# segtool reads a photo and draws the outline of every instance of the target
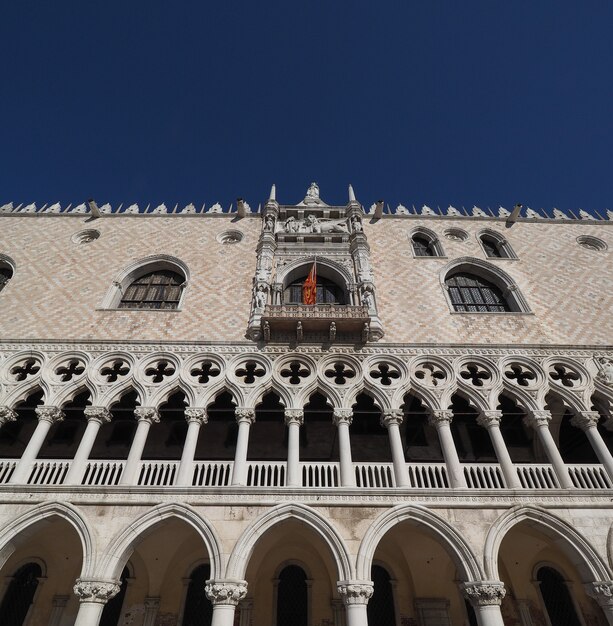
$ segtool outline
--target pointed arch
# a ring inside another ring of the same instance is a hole
[[[418,505],[400,505],[386,511],[373,522],[364,536],[360,545],[357,557],[356,573],[357,579],[368,581],[375,552],[380,541],[389,530],[401,522],[408,521],[426,529],[438,539],[447,550],[459,571],[464,582],[483,579],[482,570],[473,552],[461,535],[445,520],[426,508]]]
[[[329,547],[337,566],[338,580],[352,580],[352,569],[348,550],[341,536],[328,520],[313,509],[305,505],[296,503],[290,503],[277,506],[269,510],[246,529],[236,543],[228,562],[227,574],[229,578],[244,579],[248,564],[257,542],[261,536],[278,523],[288,519],[296,519],[302,521],[314,530],[326,543]]]
[[[93,536],[88,523],[80,511],[72,505],[60,502],[49,502],[34,507],[4,527],[0,532],[0,569],[13,550],[6,550],[7,547],[14,546],[20,534],[25,533],[38,523],[52,517],[58,517],[67,521],[76,531],[82,546],[82,558],[81,577],[92,576],[95,559]]]
[[[352,274],[345,266],[338,262],[325,257],[310,255],[298,259],[279,269],[277,276],[277,282],[282,283],[284,288],[294,279],[300,277],[303,273],[306,275],[315,261],[317,262],[317,271],[319,275],[329,278],[334,281],[340,281],[343,287],[347,290],[349,285],[353,282]]]
[[[118,579],[135,545],[141,540],[148,530],[167,519],[176,518],[185,522],[193,528],[203,540],[210,559],[211,569],[211,578],[222,578],[224,574],[224,564],[220,541],[212,524],[202,517],[192,508],[187,505],[176,503],[158,505],[144,514],[117,535],[115,537],[105,551],[101,562],[100,571],[103,578]]]
[[[339,394],[332,387],[327,385],[321,381],[316,380],[300,391],[295,400],[297,408],[302,408],[308,403],[311,396],[318,392],[325,397],[328,405],[332,408],[339,408],[343,406],[342,400]]]
[[[151,396],[149,401],[151,405],[158,408],[163,404],[167,402],[172,395],[178,392],[183,393],[186,399],[186,406],[195,406],[196,396],[193,388],[181,380],[178,380],[167,386],[161,388]]]
[[[572,525],[540,507],[519,505],[507,511],[496,520],[488,532],[485,543],[484,554],[484,563],[486,575],[490,580],[499,580],[498,559],[499,550],[503,539],[512,528],[518,524],[525,521],[539,529],[566,550],[568,555],[577,568],[583,582],[591,582],[611,579],[612,575],[609,568],[588,541],[575,530]]]

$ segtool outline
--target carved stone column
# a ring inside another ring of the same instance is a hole
[[[608,625],[613,626],[613,581],[598,581],[590,583],[584,585],[587,594],[595,600],[604,612]]]
[[[598,430],[597,425],[601,415],[596,411],[581,411],[579,415],[574,416],[571,420],[571,424],[579,428],[584,432],[600,462],[605,468],[609,476],[613,481],[613,458],[600,433]]]
[[[35,408],[38,419],[38,424],[28,443],[24,452],[21,457],[9,482],[12,484],[26,484],[29,477],[32,466],[38,455],[50,428],[55,423],[64,420],[64,414],[58,407],[52,406],[39,406]]]
[[[151,407],[137,407],[134,411],[134,415],[138,421],[138,425],[132,443],[123,473],[120,480],[120,485],[134,485],[136,481],[138,471],[149,430],[152,423],[159,423],[160,419],[158,409]]]
[[[73,589],[75,594],[79,597],[80,605],[74,626],[98,626],[105,604],[119,592],[121,584],[117,581],[105,581],[89,579],[77,579],[76,583]]]
[[[237,407],[235,411],[236,420],[238,424],[238,431],[231,485],[245,485],[247,477],[247,458],[249,435],[250,427],[255,421],[255,409],[251,408]]]
[[[149,596],[144,598],[144,606],[145,608],[143,622],[143,626],[155,626],[155,623],[159,609],[160,603],[160,597],[155,596]]]
[[[64,610],[71,596],[65,595],[54,595],[52,599],[52,610],[49,621],[47,626],[58,626],[61,622]]]
[[[557,447],[549,429],[549,423],[551,420],[551,413],[547,410],[537,410],[532,412],[524,418],[525,424],[532,427],[536,430],[543,447],[548,458],[553,467],[559,483],[562,488],[573,488],[573,484],[565,464]]]
[[[188,427],[181,458],[179,468],[175,482],[175,486],[191,486],[193,481],[194,461],[195,452],[199,433],[201,426],[208,423],[208,417],[205,408],[187,408],[185,411],[185,417],[188,423]]]
[[[448,474],[450,486],[453,488],[466,488],[467,486],[464,474],[459,459],[451,431],[450,425],[453,418],[453,410],[442,409],[433,410],[429,418],[429,423],[436,428]]]
[[[387,409],[383,411],[381,419],[381,425],[387,428],[388,432],[396,485],[398,487],[409,487],[410,483],[400,432],[400,425],[403,421],[403,413],[401,409]]]
[[[486,410],[481,413],[477,419],[478,424],[487,429],[489,435],[508,488],[515,489],[521,488],[521,483],[518,476],[517,471],[512,461],[500,429],[500,423],[502,416],[502,411],[496,410]]]
[[[287,475],[286,486],[302,486],[302,477],[300,469],[299,456],[299,448],[300,428],[304,422],[304,411],[301,409],[286,409],[284,415],[285,423],[288,428],[288,446],[287,469]]]
[[[94,445],[98,432],[103,424],[110,422],[111,418],[110,411],[104,407],[87,406],[84,411],[88,423],[74,458],[64,481],[64,484],[71,485],[77,485],[81,484],[89,456]]]
[[[503,583],[499,581],[475,581],[460,584],[460,588],[465,597],[469,600],[474,609],[479,626],[504,626],[500,606],[505,595],[506,591]]]
[[[355,486],[355,474],[352,461],[349,427],[352,422],[352,409],[344,409],[336,408],[333,412],[333,421],[338,430],[339,449],[340,471],[341,486],[348,487]]]
[[[246,596],[247,592],[247,582],[238,580],[208,580],[205,589],[205,593],[213,605],[213,614],[211,626],[233,626],[236,607]]]
[[[367,609],[367,605],[374,592],[374,587],[372,581],[342,581],[337,583],[337,587],[346,609],[347,626],[368,626]]]

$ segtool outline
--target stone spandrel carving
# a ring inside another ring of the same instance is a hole
[[[501,605],[502,601],[506,594],[504,583],[497,581],[480,581],[476,582],[461,583],[461,589],[465,597],[475,606]]]
[[[369,581],[365,582],[346,582],[338,583],[338,591],[345,605],[346,604],[367,604],[369,600],[372,596],[374,591],[373,583]]]
[[[605,357],[595,358],[596,365],[598,366],[598,372],[596,375],[597,380],[604,384],[608,386],[613,386],[613,360],[609,359]]]
[[[247,594],[247,581],[220,581],[208,580],[205,588],[205,592],[210,601],[215,605],[226,605],[237,606],[239,602],[245,598]]]
[[[105,603],[116,595],[120,589],[120,583],[117,581],[102,581],[96,580],[78,579],[73,589],[76,596],[78,596],[81,602],[86,602]]]

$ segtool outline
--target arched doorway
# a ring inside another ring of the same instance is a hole
[[[205,585],[207,580],[210,579],[210,567],[207,563],[196,567],[190,574],[181,626],[210,626],[212,621],[213,607],[205,592]]]
[[[277,586],[276,609],[276,626],[308,626],[309,602],[307,584],[307,576],[304,570],[298,565],[288,565],[282,569],[279,574]]]
[[[540,591],[550,622],[552,626],[582,626],[581,622],[578,617],[571,597],[569,591],[561,574],[554,568],[547,566],[543,566],[538,569],[536,578],[539,584]]]
[[[379,565],[373,565],[371,572],[371,576],[374,586],[374,592],[368,603],[367,608],[368,622],[369,626],[396,626],[395,605],[391,578],[387,570],[383,567]]]

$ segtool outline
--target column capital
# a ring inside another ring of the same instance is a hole
[[[498,410],[483,410],[479,415],[476,421],[481,427],[488,428],[494,426],[499,426],[502,418],[502,411]]]
[[[342,423],[352,424],[353,416],[353,410],[344,408],[334,408],[333,413],[333,422],[335,426],[337,426]]]
[[[107,423],[111,421],[111,414],[109,409],[105,407],[93,406],[88,406],[84,408],[84,413],[88,421],[96,421],[102,424]]]
[[[431,411],[431,413],[428,418],[428,421],[431,426],[437,427],[443,424],[451,424],[453,417],[453,411],[450,409],[436,409]]]
[[[595,581],[584,585],[587,595],[593,598],[602,607],[613,607],[613,581]]]
[[[380,421],[381,426],[388,427],[393,424],[399,425],[402,424],[404,417],[402,409],[384,409],[381,416]]]
[[[286,427],[293,423],[296,423],[300,426],[302,426],[304,422],[304,413],[303,409],[285,409],[284,414],[284,420]]]
[[[533,428],[544,427],[548,427],[549,423],[552,419],[551,412],[547,410],[533,410],[528,413],[524,418],[525,425]]]
[[[59,408],[54,406],[48,406],[44,405],[42,406],[38,406],[35,408],[35,412],[39,421],[47,421],[52,424],[56,422],[63,421],[65,415],[63,411]]]
[[[186,408],[184,412],[186,421],[189,423],[197,423],[201,425],[208,423],[208,416],[205,408],[200,408],[190,407]]]
[[[571,423],[572,425],[579,428],[583,431],[593,428],[597,427],[597,424],[600,418],[600,414],[596,411],[581,411],[579,415],[572,416]]]
[[[4,406],[0,406],[0,426],[8,422],[16,421],[17,417],[17,413],[13,410],[8,407]]]
[[[120,589],[120,582],[112,580],[106,580],[84,579],[78,578],[73,588],[74,592],[79,598],[80,602],[92,602],[104,604],[118,593]]]
[[[207,580],[205,587],[205,593],[213,605],[227,605],[236,606],[246,597],[247,591],[247,582],[240,580]]]
[[[149,423],[159,423],[160,419],[159,413],[157,409],[153,407],[136,407],[134,410],[134,415],[138,421],[145,421]]]
[[[144,603],[145,609],[154,609],[159,608],[161,598],[159,597],[161,596],[148,596],[144,598]]]
[[[337,583],[338,591],[345,605],[366,605],[373,594],[374,588],[372,581],[341,581]]]
[[[244,422],[248,422],[252,425],[255,421],[255,408],[237,407],[235,409],[235,415],[237,423]]]
[[[501,605],[502,601],[506,594],[506,590],[503,582],[497,581],[473,581],[459,584],[461,591],[473,606]]]

